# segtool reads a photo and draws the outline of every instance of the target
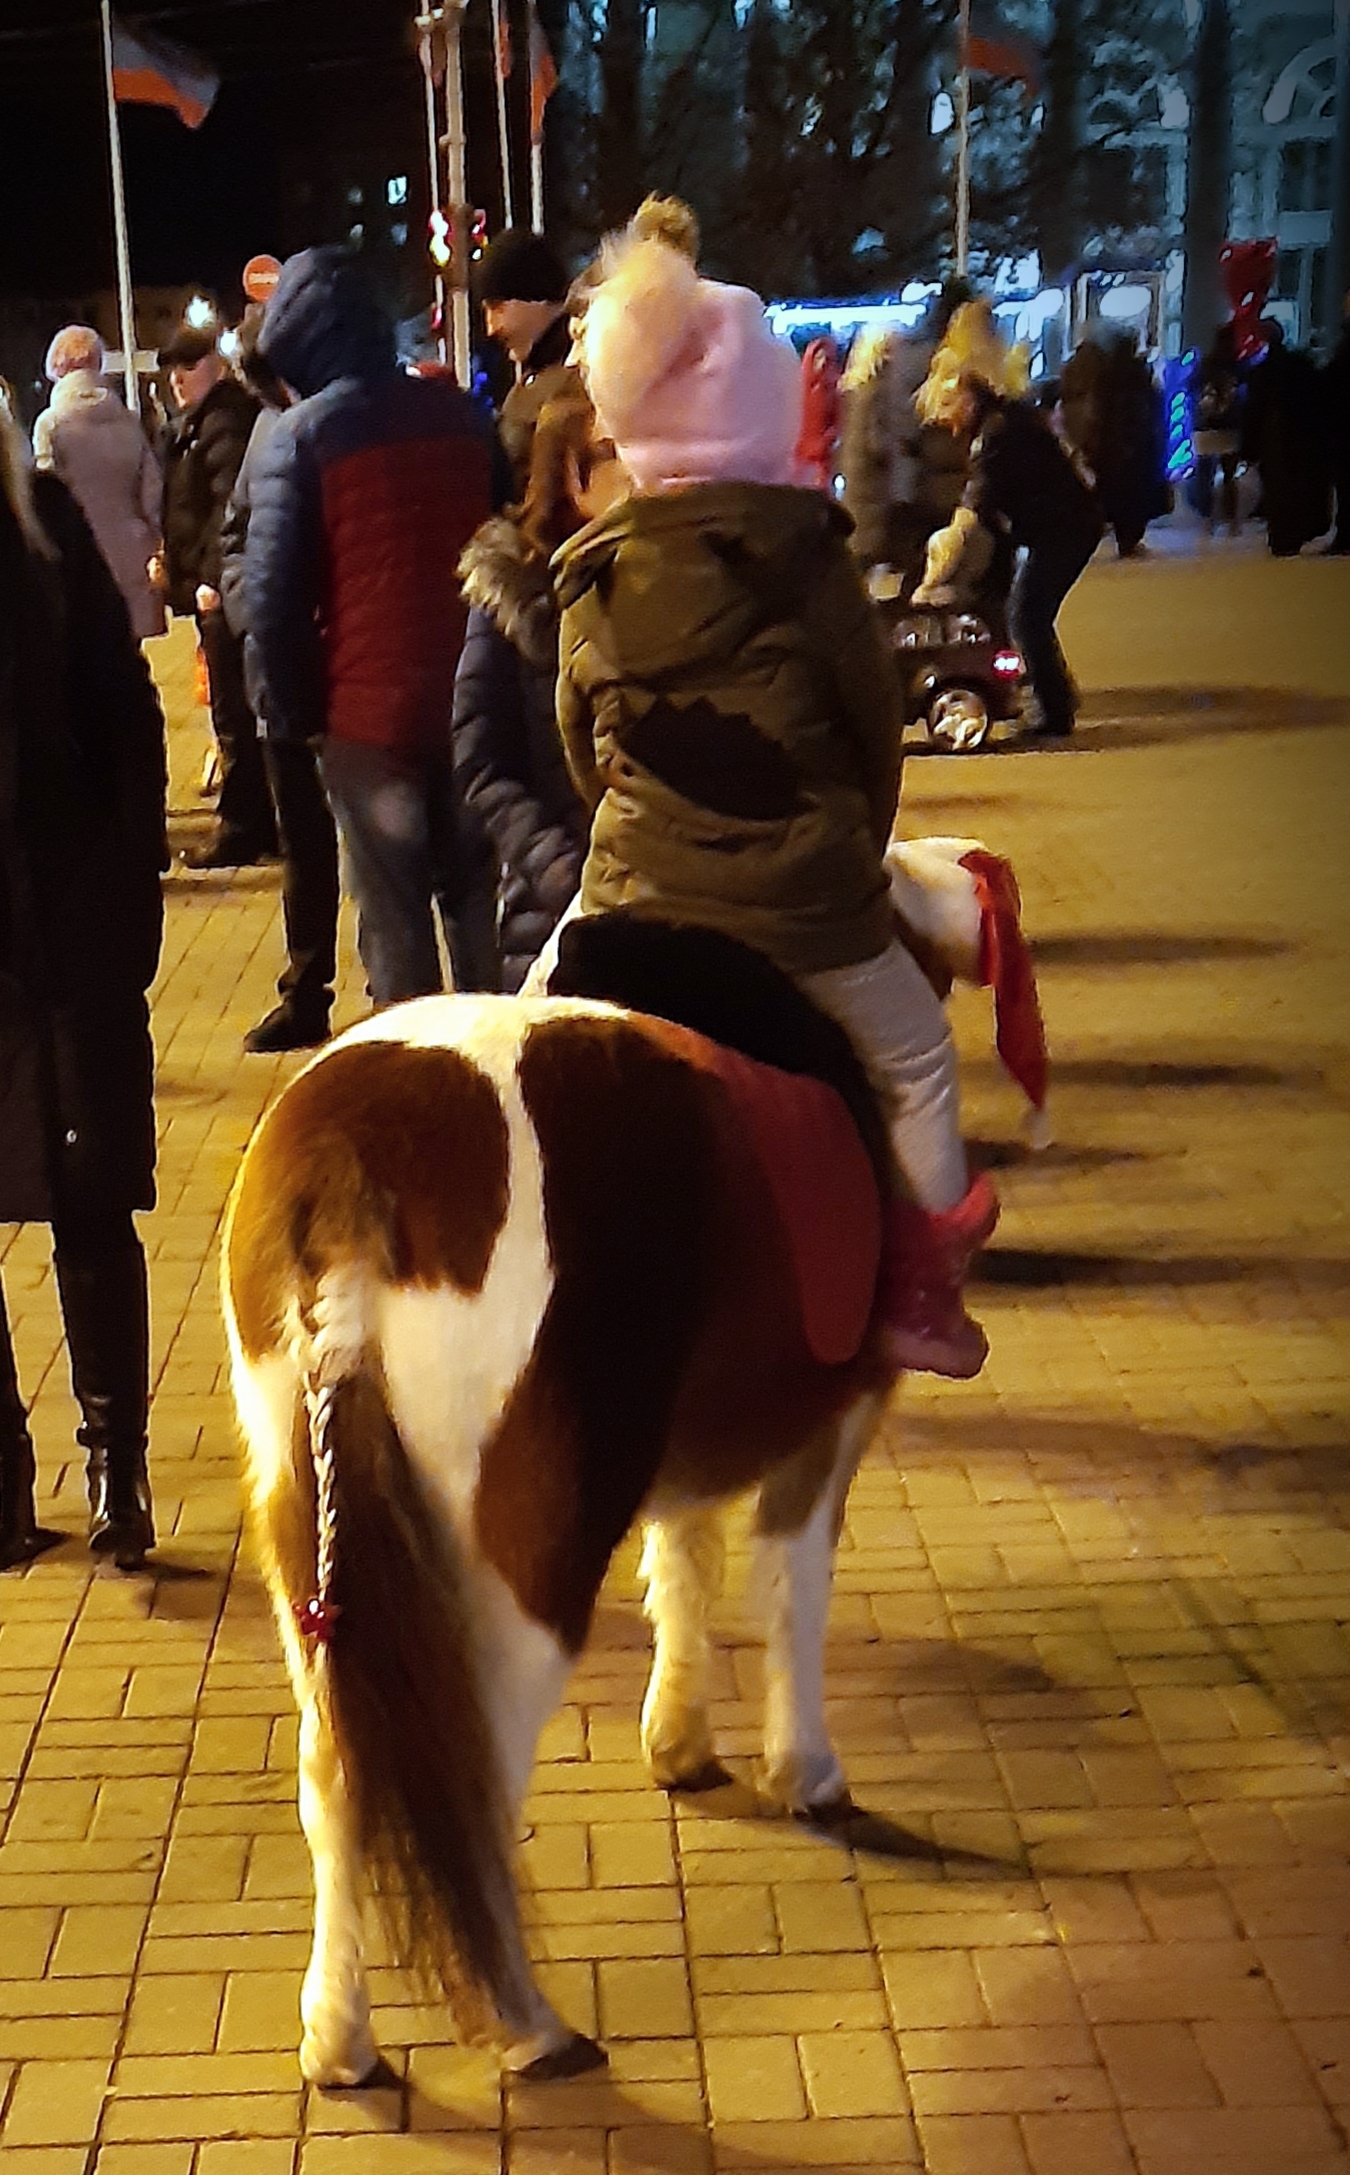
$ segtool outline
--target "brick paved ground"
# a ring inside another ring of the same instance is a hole
[[[541,1973],[566,2014],[610,2044],[611,2079],[512,2092],[504,2108],[487,2065],[449,2046],[442,2016],[377,1965],[380,2038],[400,2081],[363,2098],[305,2095],[293,2059],[309,1885],[293,1807],[294,1722],[256,1579],[238,1555],[233,1446],[214,1290],[213,1235],[241,1145],[288,1062],[242,1059],[240,1033],[267,1005],[278,952],[270,882],[175,881],[158,1003],[163,1200],[149,1226],[156,1317],[154,1467],[164,1540],[153,1579],[94,1576],[77,1540],[0,1593],[0,2158],[6,2175],[684,2175],[720,2170],[924,2169],[946,2175],[1346,2175],[1350,2069],[1349,1480],[1346,1407],[1347,1005],[1344,861],[1350,670],[1328,630],[1350,601],[1345,567],[1215,558],[1094,569],[1069,618],[1092,715],[1073,749],[911,768],[911,824],[978,833],[1016,858],[1036,935],[1058,1071],[1059,1146],[1034,1163],[1016,1151],[1017,1102],[992,1065],[982,1000],[958,1003],[971,1128],[1001,1167],[1006,1217],[979,1291],[994,1356],[977,1385],[910,1385],[856,1487],[841,1555],[829,1661],[835,1728],[858,1796],[932,1847],[930,1858],[849,1857],[731,1801],[672,1807],[643,1782],[634,1729],[646,1647],[626,1548],[527,1809]],[[43,1232],[9,1234],[4,1269],[53,1523],[78,1531],[81,1491]],[[731,1756],[753,1752],[760,1661],[736,1600],[722,1611],[715,1722]],[[179,655],[169,658],[179,802],[200,757]]]

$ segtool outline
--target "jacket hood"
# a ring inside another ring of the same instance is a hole
[[[570,607],[594,587],[601,592],[606,623],[605,644],[619,673],[643,680],[692,661],[715,663],[731,658],[766,617],[794,616],[799,609],[804,570],[829,535],[846,536],[853,524],[844,509],[818,491],[793,486],[727,482],[626,499],[566,543],[552,560],[559,609]]]
[[[480,526],[461,556],[458,569],[465,598],[470,605],[484,612],[531,666],[548,671],[556,665],[557,613],[552,580],[547,565],[530,552],[518,525],[506,516],[495,516]]]
[[[304,399],[340,379],[376,377],[397,368],[394,330],[355,259],[344,248],[324,247],[305,250],[287,260],[267,309],[257,344],[259,355]]]

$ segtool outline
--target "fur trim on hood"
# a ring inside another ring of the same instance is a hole
[[[552,670],[556,664],[558,612],[548,566],[530,551],[517,524],[506,515],[496,515],[481,525],[462,554],[458,569],[464,596],[470,605],[484,612],[529,665],[540,670]]]

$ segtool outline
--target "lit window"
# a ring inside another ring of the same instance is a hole
[[[346,191],[346,199],[348,204],[352,206],[360,206],[363,201],[363,190],[361,185],[354,183],[349,185]]]
[[[406,220],[392,223],[389,230],[391,243],[397,248],[401,248],[406,245],[409,230]]]
[[[408,200],[409,179],[407,175],[396,175],[388,179],[386,187],[386,201],[391,208],[405,205]]]

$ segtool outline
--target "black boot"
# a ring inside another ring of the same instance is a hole
[[[155,1540],[147,1461],[149,1329],[145,1256],[133,1228],[116,1246],[73,1245],[58,1232],[54,1255],[71,1366],[72,1386],[83,1417],[76,1438],[86,1451],[90,1511],[89,1546],[95,1554],[111,1555],[119,1570],[139,1570]]]
[[[17,1379],[8,1322],[0,1290],[0,1571],[22,1565],[59,1542],[63,1536],[38,1527],[35,1508],[36,1467],[33,1446]]]

